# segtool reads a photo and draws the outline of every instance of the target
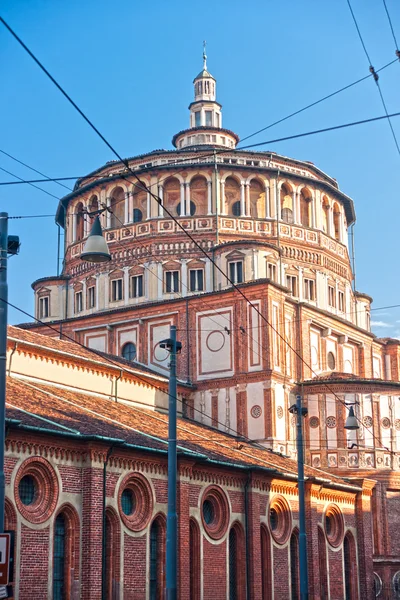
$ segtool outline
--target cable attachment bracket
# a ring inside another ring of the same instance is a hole
[[[373,77],[376,83],[378,82],[379,78],[379,77],[374,68],[372,65],[370,65],[369,70]]]

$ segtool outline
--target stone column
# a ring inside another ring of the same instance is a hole
[[[294,224],[300,224],[301,220],[300,207],[300,195],[297,191],[293,191],[292,195],[293,209],[293,220]]]
[[[124,303],[126,306],[129,302],[129,276],[128,267],[123,267],[124,277],[123,276],[124,292]]]
[[[240,216],[244,216],[246,215],[245,196],[245,186],[244,182],[241,182],[240,193]]]
[[[299,301],[303,301],[304,300],[303,277],[303,269],[301,268],[299,268],[298,275],[298,293]]]
[[[149,219],[151,218],[151,195],[149,191],[147,191],[146,204],[146,211],[147,213],[146,218]]]
[[[105,212],[106,216],[106,228],[110,228],[111,226],[111,214],[108,210]],[[106,205],[109,209],[111,205],[111,199],[112,198],[108,197],[106,199]]]
[[[181,211],[180,217],[185,216],[185,185],[186,184],[182,183],[180,185],[180,213]]]
[[[159,202],[158,205],[158,215],[159,217],[163,217],[164,215],[163,200],[164,202],[164,190],[163,185],[160,184],[158,187],[158,195],[161,201],[161,205]]]
[[[162,263],[158,261],[157,266],[157,297],[158,299],[162,299],[163,295],[163,270]]]
[[[269,185],[265,184],[265,218],[270,218],[271,211],[270,208],[270,189]]]
[[[183,259],[181,263],[181,295],[186,296],[188,291],[188,287],[187,272],[188,274],[187,265],[187,260]]]
[[[76,212],[73,212],[72,217],[72,242],[74,242],[76,241],[77,233],[77,217]]]
[[[250,196],[250,185],[251,184],[247,183],[245,185],[245,215],[247,216],[251,216]]]
[[[190,184],[191,183],[187,182],[185,184],[185,195],[186,207],[186,211],[185,209],[186,216],[190,216]]]
[[[126,192],[125,194],[124,213],[124,224],[130,223],[129,222],[129,192]]]
[[[212,286],[212,270],[213,266],[210,260],[206,260],[208,261],[205,264],[205,291],[209,292],[213,291]]]
[[[209,180],[207,186],[208,191],[207,198],[207,214],[210,215],[212,214],[212,182],[213,181]]]
[[[223,181],[221,181],[221,188],[220,207],[220,214],[224,215],[228,214],[226,212],[225,191],[225,182]]]
[[[334,237],[334,232],[333,213],[332,206],[329,206],[328,217],[328,235],[332,237]]]

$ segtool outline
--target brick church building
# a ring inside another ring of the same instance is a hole
[[[216,101],[216,79],[204,68],[194,80],[194,101],[189,105],[190,127],[173,136],[173,150],[159,150],[127,159],[143,186],[120,161],[111,161],[78,181],[70,194],[60,200],[56,221],[65,231],[65,259],[62,274],[33,282],[37,321],[13,330],[16,354],[24,353],[25,343],[39,356],[38,361],[47,360],[48,382],[31,391],[34,372],[26,373],[26,363],[17,374],[10,367],[10,401],[17,404],[10,414],[10,486],[9,524],[16,524],[21,547],[39,532],[48,551],[45,586],[49,598],[101,598],[101,514],[107,519],[107,599],[161,598],[165,531],[165,396],[169,357],[159,344],[176,324],[183,351],[178,360],[183,446],[179,466],[179,593],[181,599],[285,599],[297,597],[297,502],[295,424],[288,409],[300,391],[309,416],[304,420],[310,598],[359,599],[400,598],[400,538],[396,535],[400,510],[400,341],[378,338],[369,330],[371,297],[356,290],[348,246],[348,228],[356,221],[353,200],[340,190],[337,181],[310,163],[272,153],[237,149],[238,135],[222,127],[222,106]],[[18,494],[23,477],[40,478],[57,489],[52,503],[47,499],[38,522]],[[86,263],[80,257],[98,209],[112,259],[109,263]],[[64,596],[53,592],[58,515],[63,515]],[[351,404],[361,427],[353,432],[343,428]],[[82,381],[81,355],[98,366],[86,366],[92,374],[90,381]],[[28,598],[29,580],[21,573],[18,599]],[[104,509],[101,508],[102,481],[107,481]],[[67,423],[69,432],[45,422]],[[68,338],[79,342],[77,358]],[[38,406],[45,421],[35,422]],[[64,363],[62,376],[52,364]],[[72,379],[65,376],[66,369],[75,370]],[[50,352],[52,359],[40,358],[42,352]]]

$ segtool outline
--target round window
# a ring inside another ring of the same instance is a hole
[[[131,531],[141,531],[146,527],[151,518],[153,510],[153,493],[149,483],[145,477],[138,473],[130,473],[123,479],[119,488],[118,496],[119,512],[124,523]]]
[[[324,522],[325,530],[326,537],[330,545],[334,547],[338,547],[342,542],[344,532],[344,528],[343,517],[341,512],[338,506],[333,504],[328,506],[325,512]]]
[[[196,206],[194,202],[192,201],[190,201],[190,216],[194,216],[196,212]],[[176,207],[176,211],[179,217],[180,215],[181,217],[181,205],[179,202]]]
[[[292,519],[290,507],[286,499],[281,496],[276,496],[271,499],[269,510],[269,525],[272,536],[278,544],[285,544],[290,535],[292,527]]]
[[[19,497],[22,503],[26,506],[32,505],[37,497],[37,483],[35,479],[30,475],[26,475],[21,478],[18,488]]]
[[[327,363],[328,367],[330,370],[334,370],[336,365],[335,355],[331,352],[328,352],[327,359]]]
[[[204,491],[204,493],[201,508],[201,513],[203,525],[208,535],[214,539],[221,539],[226,532],[229,524],[229,505],[225,494],[219,487],[211,486]]]
[[[122,510],[125,515],[130,515],[134,512],[134,508],[135,504],[133,491],[129,488],[127,488],[122,492],[121,499],[121,506]]]
[[[135,361],[136,355],[136,345],[131,342],[127,342],[122,348],[122,357],[127,360],[131,362]]]
[[[374,587],[375,597],[379,597],[380,593],[381,595],[382,587],[382,581],[380,577],[377,573],[374,573]]]
[[[14,495],[17,508],[23,517],[28,521],[35,524],[43,523],[48,520],[54,511],[58,501],[58,497],[59,489],[57,476],[51,465],[44,459],[40,457],[31,457],[24,461],[17,472],[14,484]]]

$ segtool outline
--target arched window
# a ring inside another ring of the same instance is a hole
[[[161,600],[163,597],[165,583],[164,562],[165,558],[165,525],[161,517],[157,517],[153,522],[150,529],[150,550],[149,573],[149,600]]]
[[[356,560],[356,555],[354,538],[349,531],[344,538],[343,548],[344,560],[344,571],[345,579],[344,583],[345,593],[345,600],[358,600],[358,578]]]
[[[299,542],[298,535],[297,531],[294,531],[291,536],[290,541],[290,565],[291,587],[291,598],[296,599],[300,597],[299,574]]]
[[[92,214],[97,212],[99,208],[98,200],[97,196],[93,196],[90,200],[88,210],[89,214],[90,213],[88,217],[90,221],[90,224],[92,224],[97,214]]]
[[[85,218],[84,212],[84,208],[82,203],[78,203],[76,207],[76,212],[75,210],[76,218],[76,241],[82,240],[84,236],[84,221],[85,223],[84,216]]]
[[[113,600],[119,596],[120,564],[120,524],[119,519],[113,509],[107,508],[106,513],[106,538],[105,542],[106,546],[106,600]]]
[[[329,597],[328,591],[327,570],[326,544],[325,538],[322,528],[318,527],[318,549],[319,561],[320,595],[321,599]]]
[[[66,542],[66,521],[64,516],[61,512],[55,520],[54,533],[54,544],[53,567],[53,600],[62,600],[66,599],[66,580],[65,576]]]
[[[11,537],[11,546],[16,547],[16,541],[17,518],[15,510],[13,506],[10,501],[6,498],[4,509],[4,523],[5,533],[9,533]],[[13,576],[10,584],[13,588],[15,580],[15,556],[10,555],[10,572]],[[15,549],[13,554],[15,555]]]
[[[300,196],[300,220],[302,225],[306,227],[311,227],[311,205],[312,207],[311,201],[311,197],[308,190],[302,189]]]
[[[120,187],[118,187],[113,190],[111,197],[110,204],[109,208],[111,212],[110,219],[110,228],[116,228],[120,227],[124,224],[125,218],[125,191]]]
[[[192,519],[190,519],[189,530],[189,559],[190,563],[189,567],[190,579],[190,600],[200,600],[201,594],[200,585],[201,581],[200,542],[200,530],[198,524]]]
[[[245,600],[246,593],[245,582],[244,540],[243,531],[239,524],[235,524],[231,529],[229,535],[229,600]]]
[[[271,542],[269,533],[266,527],[263,524],[261,527],[261,565],[262,587],[262,600],[269,600],[272,596],[272,577],[271,566],[272,568],[271,559]]]
[[[233,203],[232,208],[232,215],[238,217],[239,217],[241,213],[240,202],[241,201],[237,201]]]
[[[287,223],[293,223],[293,202],[292,193],[290,189],[286,185],[282,185],[280,193],[281,203],[281,220]]]
[[[136,352],[137,352],[135,343],[130,342],[128,342],[123,345],[121,354],[123,358],[129,361],[133,362],[136,358]]]
[[[69,505],[65,505],[57,516],[54,523],[53,569],[53,600],[68,600],[71,596],[71,588],[74,582],[79,581],[79,539],[80,537],[78,516],[73,508]]]
[[[143,219],[143,214],[141,210],[137,208],[134,208],[133,211],[133,221],[134,223],[141,222]]]
[[[397,571],[393,577],[393,588],[394,598],[398,599],[399,597],[400,599],[400,571]]]
[[[192,205],[191,208],[191,215],[195,214],[202,215],[206,215],[208,211],[208,185],[207,181],[204,177],[200,176],[195,176],[190,182],[190,197],[193,202],[194,206],[194,211],[192,214]]]

